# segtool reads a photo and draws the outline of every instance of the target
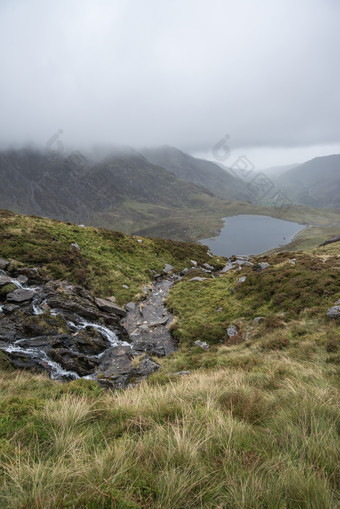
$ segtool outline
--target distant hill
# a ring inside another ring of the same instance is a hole
[[[26,214],[35,214],[72,222],[118,229],[130,233],[139,230],[156,226],[161,235],[167,237],[170,229],[172,238],[191,239],[200,229],[211,228],[209,214],[213,215],[212,222],[216,225],[217,217],[222,218],[223,202],[214,196],[212,192],[198,184],[179,179],[171,172],[150,162],[141,154],[131,149],[116,151],[99,160],[89,159],[78,153],[68,154],[52,154],[31,149],[11,150],[0,153],[0,208]]]
[[[245,183],[231,174],[226,169],[222,169],[220,165],[212,162],[194,157],[181,151],[176,148],[168,146],[164,146],[159,148],[143,149],[142,152],[145,157],[154,164],[161,166],[174,173],[178,178],[203,186],[221,199],[233,201],[251,201],[252,197]]]
[[[278,184],[294,202],[308,205],[314,207],[319,207],[336,208],[340,207],[340,155],[329,155],[331,156],[318,157],[299,165],[279,176],[277,180]]]

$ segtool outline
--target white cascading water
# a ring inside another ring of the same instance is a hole
[[[18,345],[24,341],[28,341],[35,338],[24,338],[16,341],[12,344],[6,347],[2,347],[1,349],[8,353],[23,353],[29,356],[40,364],[47,364],[51,370],[50,373],[50,378],[54,379],[66,378],[77,379],[81,377],[75,372],[66,370],[58,363],[50,359],[42,348],[34,347],[30,347],[24,348]],[[132,347],[129,343],[119,340],[116,334],[105,326],[89,322],[78,316],[77,324],[71,321],[67,321],[68,325],[73,329],[77,331],[90,327],[97,330],[104,338],[108,340],[110,344],[110,348],[118,345],[122,345]],[[42,315],[46,310],[33,299],[32,306],[34,315]],[[38,287],[29,287],[22,284],[14,278],[11,281],[17,288],[37,291]],[[50,314],[54,316],[60,315],[64,318],[62,313],[55,309],[51,309]],[[95,358],[101,358],[107,350],[105,350],[101,353],[90,357]],[[95,379],[95,375],[88,375],[82,378],[89,379]],[[5,271],[1,271],[0,274],[6,275]],[[3,306],[0,306],[0,313],[2,310]],[[44,304],[46,300],[41,303]]]

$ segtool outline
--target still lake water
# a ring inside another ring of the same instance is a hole
[[[239,215],[230,217],[224,218],[225,223],[220,233],[217,237],[200,240],[200,243],[207,245],[213,254],[228,257],[234,255],[251,255],[260,254],[264,252],[290,242],[297,233],[302,230],[305,226],[300,224],[267,216],[253,215]]]

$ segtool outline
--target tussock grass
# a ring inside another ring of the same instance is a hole
[[[6,427],[6,409],[0,421],[0,442],[2,446],[0,503],[4,507],[130,507],[180,508],[214,507],[261,508],[265,507],[314,508],[335,508],[339,502],[337,491],[339,479],[339,396],[325,365],[291,359],[285,351],[262,351],[258,348],[252,355],[265,357],[261,365],[249,370],[237,367],[193,371],[191,375],[158,383],[154,380],[143,382],[140,386],[116,393],[102,391],[94,395],[90,382],[88,387],[81,396],[74,393],[74,384],[56,384],[44,377],[26,373],[3,375],[7,382],[1,402],[17,400],[17,408],[7,404],[7,413],[13,417],[11,433]],[[242,356],[241,345],[228,348],[233,357]]]

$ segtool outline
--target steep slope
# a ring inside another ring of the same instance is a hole
[[[277,181],[280,186],[295,202],[304,204],[315,207],[320,207],[335,208],[340,206],[340,155],[329,155],[331,156],[318,157],[299,165],[278,177]]]
[[[240,201],[251,201],[251,195],[245,184],[241,180],[236,178],[218,165],[209,161],[196,158],[173,147],[165,146],[164,147],[151,149],[143,149],[142,152],[152,163],[159,165],[174,173],[178,178],[201,185],[208,189],[217,196],[225,200]]]

